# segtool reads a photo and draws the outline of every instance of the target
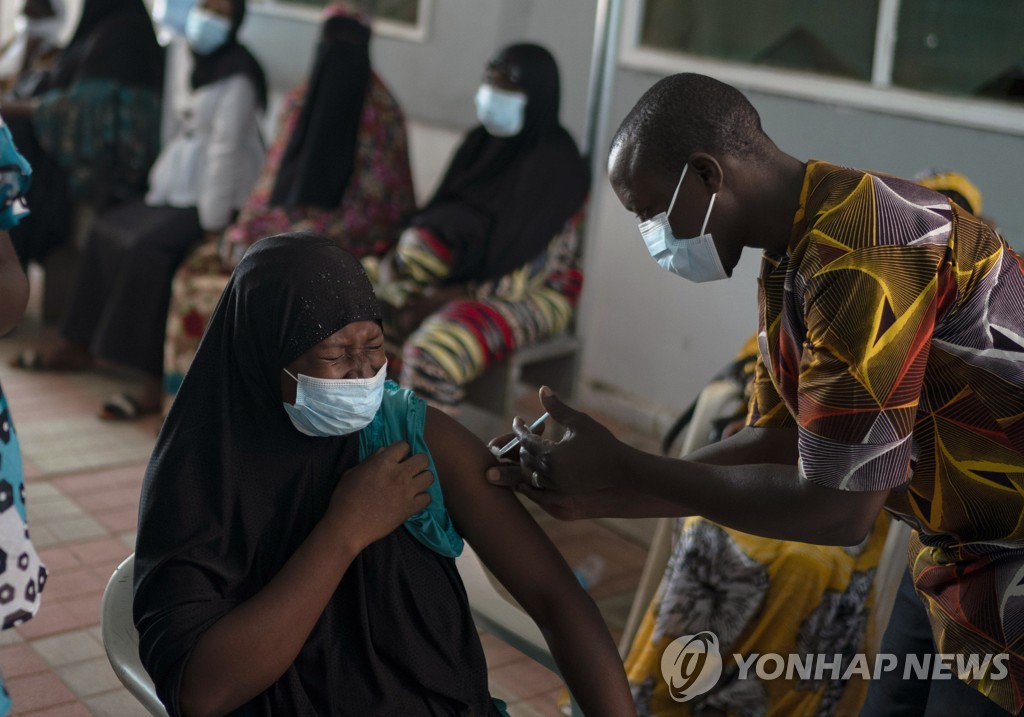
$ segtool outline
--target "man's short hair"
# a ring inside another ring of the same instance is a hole
[[[612,147],[628,141],[644,156],[649,155],[657,168],[671,175],[677,175],[691,154],[699,150],[757,160],[764,157],[771,142],[763,132],[759,115],[746,97],[735,88],[705,75],[683,73],[666,77],[647,90],[622,122],[613,139]]]

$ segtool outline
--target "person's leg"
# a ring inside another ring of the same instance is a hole
[[[57,345],[43,352],[40,363],[42,368],[74,368],[84,366],[91,362],[89,347],[104,312],[111,298],[111,286],[135,237],[132,230],[144,214],[145,205],[140,201],[116,208],[98,217],[87,239],[71,299],[60,325]]]
[[[172,401],[194,357],[206,327],[229,280],[231,274],[224,269],[218,255],[216,246],[204,244],[194,251],[177,270],[172,281],[171,295],[165,333],[163,357],[163,407],[165,412]]]
[[[172,278],[188,251],[203,235],[195,208],[146,207],[147,228],[138,234],[127,250],[109,290],[109,298],[90,345],[92,354],[99,359],[138,370],[147,377],[141,393],[136,400],[141,413],[152,413],[160,409],[164,339]]]
[[[414,390],[434,405],[449,412],[454,412],[464,396],[464,387],[494,362],[504,357],[512,348],[513,336],[503,316],[495,309],[494,302],[462,300],[451,302],[429,318],[408,338],[402,349],[401,385]]]
[[[143,203],[137,202],[117,207],[98,217],[87,238],[69,303],[65,309],[55,343],[50,346],[24,350],[12,362],[13,366],[32,369],[73,371],[88,368],[93,362],[88,348],[110,297],[110,287],[133,236],[129,230]]]
[[[904,679],[903,668],[906,664],[906,655],[924,656],[935,652],[932,632],[926,609],[917,594],[908,569],[900,584],[892,614],[879,650],[879,654],[891,654],[897,657],[901,669],[883,673],[878,680],[873,680],[869,688],[867,697],[860,713],[861,717],[925,717],[932,683],[929,679]]]

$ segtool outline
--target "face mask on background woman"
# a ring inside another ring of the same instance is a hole
[[[525,93],[499,89],[489,84],[484,84],[479,87],[475,97],[475,101],[478,119],[490,135],[498,137],[509,137],[518,134],[522,129],[524,123],[527,100]]]
[[[186,22],[186,37],[190,46],[197,54],[204,55],[211,54],[226,43],[231,33],[231,23],[227,18],[195,6],[189,13]]]

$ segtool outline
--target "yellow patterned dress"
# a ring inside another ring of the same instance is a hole
[[[666,572],[633,641],[625,666],[640,717],[699,717],[724,714],[733,717],[855,717],[866,694],[867,682],[859,679],[757,679],[753,670],[742,679],[734,653],[747,659],[756,654],[795,655],[805,663],[810,655],[840,656],[841,670],[847,669],[856,653],[863,652],[871,631],[872,583],[887,535],[888,519],[881,515],[864,543],[850,548],[812,545],[751,536],[698,517],[680,519],[678,536]],[[671,698],[661,667],[662,654],[674,639],[708,630],[716,634],[724,661],[722,677],[713,689],[684,703]],[[737,363],[748,363],[752,375],[758,351],[756,337],[751,337],[737,358]]]

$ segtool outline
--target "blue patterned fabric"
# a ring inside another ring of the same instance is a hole
[[[9,129],[0,116],[0,230],[6,230],[18,224],[21,219],[29,213],[23,198],[30,185],[32,169],[25,158],[18,152]]]
[[[21,451],[5,395],[0,387],[0,629],[8,629],[29,620],[38,610],[40,595],[46,583],[47,573],[30,542],[27,529]],[[11,708],[11,701],[0,676],[0,717],[7,714]]]
[[[41,146],[67,173],[69,194],[72,200],[103,204],[139,197],[144,193],[150,169],[160,149],[161,98],[156,91],[148,88],[122,85],[110,80],[89,80],[80,82],[67,89],[51,90],[42,97],[33,119],[36,135]]]

